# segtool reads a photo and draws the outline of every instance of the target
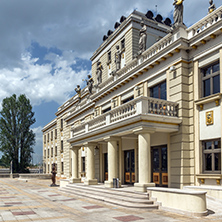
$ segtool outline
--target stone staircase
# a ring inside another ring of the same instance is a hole
[[[158,209],[158,205],[153,201],[148,199],[148,194],[146,193],[142,193],[133,191],[133,187],[120,188],[114,189],[116,188],[105,188],[104,185],[98,185],[90,186],[82,184],[69,184],[65,186],[67,187],[60,188],[61,191],[68,193],[73,194],[80,197],[84,197],[96,200],[105,202],[111,204],[134,209]]]

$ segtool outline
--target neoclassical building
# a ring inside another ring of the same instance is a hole
[[[222,7],[213,10],[198,22],[187,28],[183,23],[171,24],[170,18],[163,19],[161,15],[154,16],[150,10],[145,14],[135,11],[126,18],[123,15],[114,27],[114,31],[109,30],[103,38],[103,42],[91,57],[92,65],[92,79],[87,79],[88,85],[83,89],[76,88],[77,94],[71,98],[58,108],[55,119],[43,128],[43,141],[44,173],[51,173],[52,163],[57,164],[57,177],[68,178],[70,183],[78,183],[83,182],[89,185],[103,183],[108,187],[113,187],[113,178],[119,178],[122,184],[133,184],[137,190],[145,191],[146,187],[153,186],[180,188],[187,185],[207,185],[222,186],[222,173],[221,168],[222,104],[221,100],[222,90],[222,77],[219,72],[222,68]]]

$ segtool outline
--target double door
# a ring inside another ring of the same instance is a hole
[[[168,181],[167,158],[167,146],[165,145],[166,146],[154,147],[151,150],[152,169],[152,182],[153,182],[157,185],[155,186],[166,187],[168,186]]]
[[[134,150],[126,150],[128,151],[124,151],[124,173],[125,171],[124,176],[125,184],[131,184],[135,183],[135,157]]]

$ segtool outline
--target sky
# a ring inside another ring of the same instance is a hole
[[[3,99],[14,94],[25,94],[30,100],[35,113],[36,123],[31,127],[36,135],[36,143],[33,156],[34,163],[39,163],[42,159],[42,128],[48,123],[55,118],[58,107],[75,94],[74,88],[78,85],[84,86],[82,79],[87,78],[87,74],[91,74],[91,63],[90,58],[95,50],[102,44],[103,35],[106,35],[108,30],[114,30],[114,25],[120,18],[123,14],[126,18],[135,10],[145,13],[149,10],[153,11],[155,15],[160,13],[164,19],[168,17],[172,18],[174,8],[173,5],[174,0],[84,0],[0,0],[0,110]],[[189,27],[207,14],[209,4],[209,0],[184,0],[184,23]],[[217,8],[222,5],[221,0],[213,0]]]

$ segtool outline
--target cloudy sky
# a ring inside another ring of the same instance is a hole
[[[42,135],[41,131],[42,127],[55,118],[55,113],[58,107],[68,99],[75,94],[74,89],[78,84],[84,86],[82,80],[87,74],[91,73],[91,65],[90,58],[92,54],[102,42],[102,37],[110,29],[114,29],[114,23],[119,20],[122,15],[127,16],[135,10],[145,13],[149,10],[162,15],[164,18],[168,17],[172,18],[173,8],[173,0],[82,0],[0,0],[0,104],[4,98],[13,94],[25,94],[31,101],[35,114],[36,122],[33,129],[36,134],[36,144],[35,149],[34,162],[39,162],[42,157]],[[209,0],[184,0],[184,22],[188,27],[206,15],[209,4]],[[222,4],[220,0],[213,0],[217,8]]]

